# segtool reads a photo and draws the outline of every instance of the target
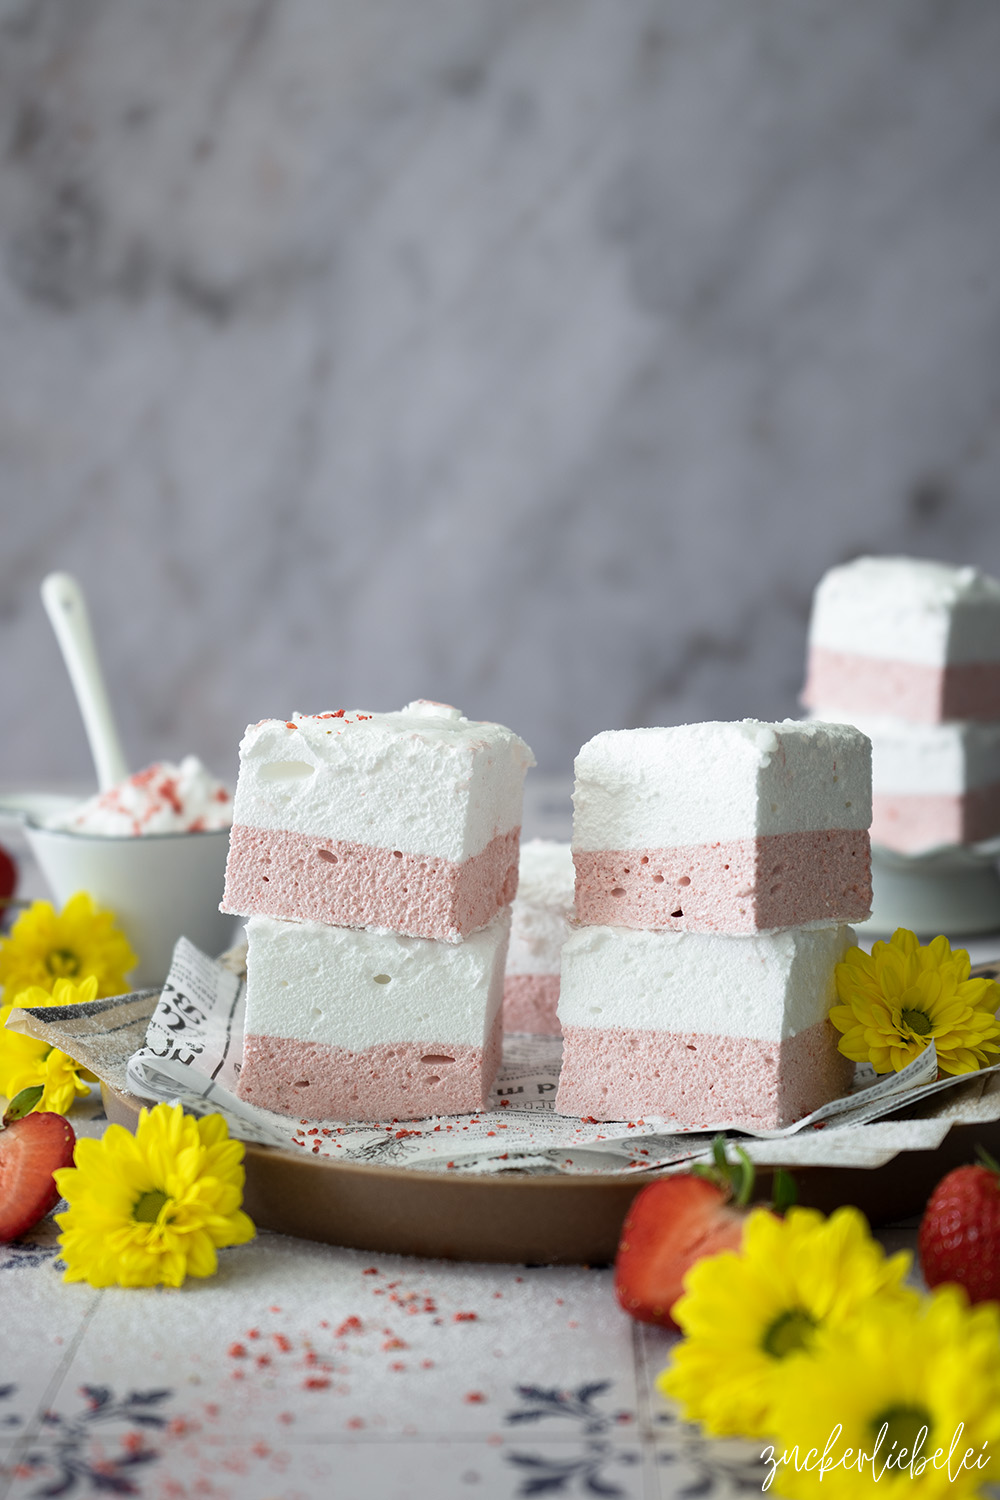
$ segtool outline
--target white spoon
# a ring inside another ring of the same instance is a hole
[[[129,774],[108,698],[90,624],[86,602],[77,580],[67,573],[56,572],[48,575],[41,584],[41,596],[59,644],[83,720],[98,778],[99,788],[103,792],[125,780]]]

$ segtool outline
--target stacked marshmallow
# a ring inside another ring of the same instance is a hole
[[[517,868],[524,775],[534,759],[523,741],[500,725],[469,721],[451,707],[419,700],[400,712],[371,714],[344,710],[250,725],[242,742],[223,909],[248,918],[245,1044],[238,1093],[249,1102],[295,1117],[373,1120],[479,1110],[485,1105],[501,1056],[503,975]]]
[[[563,947],[559,1015],[565,1043],[556,1109],[596,1119],[633,1119],[650,1114],[701,1127],[726,1122],[778,1128],[846,1091],[852,1073],[826,1015],[834,999],[834,968],[855,937],[847,923],[867,917],[870,907],[870,748],[866,737],[851,726],[747,721],[601,733],[582,748],[576,762],[573,838],[578,930]]]
[[[919,854],[937,846],[973,843],[1000,835],[1000,582],[974,569],[899,557],[865,557],[827,572],[816,590],[811,618],[807,678],[802,701],[817,718],[854,723],[870,737],[873,749],[873,843],[902,853]]]

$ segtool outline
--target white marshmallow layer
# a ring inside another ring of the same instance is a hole
[[[507,975],[557,975],[560,971],[560,950],[571,932],[570,919],[573,913],[575,877],[570,845],[546,840],[532,840],[522,845],[520,850],[518,891],[512,907],[511,935],[507,963]]]
[[[602,732],[583,746],[576,759],[572,849],[580,851],[621,850],[707,844],[723,840],[833,829],[866,830],[871,822],[871,749],[865,736],[849,725],[786,720],[780,724],[746,720],[735,723],[714,723]]]
[[[851,927],[818,925],[755,935],[731,936],[685,932],[657,932],[602,926],[580,928],[563,947],[558,1013],[561,1027],[622,1028],[736,1037],[779,1042],[823,1021],[836,998],[833,969],[856,939]]]
[[[295,714],[290,721],[270,720],[248,727],[240,747],[240,766],[233,813],[233,822],[263,829],[283,830],[461,862],[482,851],[494,837],[520,826],[524,776],[535,760],[526,744],[508,729],[494,723],[469,721],[447,705],[417,702],[398,712],[367,714],[352,710],[340,716]]]
[[[1000,582],[976,569],[900,557],[864,557],[827,572],[815,590],[809,634],[810,645],[837,652],[938,667],[950,664],[1000,660]]]
[[[872,741],[872,786],[878,794],[921,795],[954,795],[1000,782],[1000,724],[956,721],[930,725],[916,724],[896,718],[852,715],[851,722]]]
[[[342,928],[314,922],[287,922],[255,915],[248,922],[246,1032],[338,1046],[354,1051],[380,1045],[427,1040],[447,1045],[483,1046],[502,1001],[503,976],[510,921],[506,908],[489,926],[454,944],[372,930]]]

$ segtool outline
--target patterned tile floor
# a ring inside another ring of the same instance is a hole
[[[367,1255],[263,1233],[255,1243],[222,1253],[219,1275],[176,1291],[95,1290],[61,1283],[54,1225],[48,1220],[21,1243],[0,1249],[0,1500],[123,1494],[165,1500],[188,1496],[230,1500],[501,1500],[541,1495],[656,1500],[698,1496],[718,1500],[760,1492],[765,1473],[756,1445],[707,1441],[678,1421],[654,1387],[671,1343],[668,1334],[630,1323],[614,1304],[610,1270],[473,1265]],[[890,1249],[913,1242],[912,1228],[887,1233]]]
[[[728,1496],[758,1492],[763,1474],[752,1448],[701,1441],[673,1418],[652,1385],[670,1344],[666,1334],[632,1325],[614,1305],[609,1270],[479,1266],[366,1255],[265,1234],[252,1244],[224,1253],[218,1277],[174,1292],[100,1291],[60,1282],[54,1227],[48,1222],[22,1243],[0,1249],[0,1341],[0,1497],[4,1500],[114,1493],[158,1497],[202,1496],[246,1500],[306,1500],[327,1496],[403,1500],[548,1495],[625,1497]]]

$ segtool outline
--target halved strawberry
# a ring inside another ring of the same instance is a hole
[[[621,1308],[638,1320],[676,1329],[671,1310],[682,1294],[684,1274],[701,1258],[740,1247],[755,1175],[748,1155],[737,1146],[737,1163],[728,1162],[724,1137],[717,1137],[713,1147],[714,1166],[695,1166],[690,1172],[660,1178],[645,1187],[632,1202],[622,1229],[615,1266],[615,1292]],[[775,1173],[775,1196],[783,1210],[794,1198],[794,1184],[786,1172]]]
[[[622,1308],[636,1319],[675,1328],[671,1308],[682,1293],[683,1276],[700,1257],[739,1248],[746,1211],[733,1206],[729,1193],[698,1176],[682,1174],[659,1179],[643,1189],[632,1203],[623,1226],[615,1268],[615,1293]]]
[[[60,1197],[53,1179],[54,1170],[72,1165],[75,1136],[72,1127],[62,1115],[46,1112],[31,1113],[12,1120],[8,1111],[6,1127],[0,1132],[0,1243],[7,1243],[29,1229],[54,1207]]]

